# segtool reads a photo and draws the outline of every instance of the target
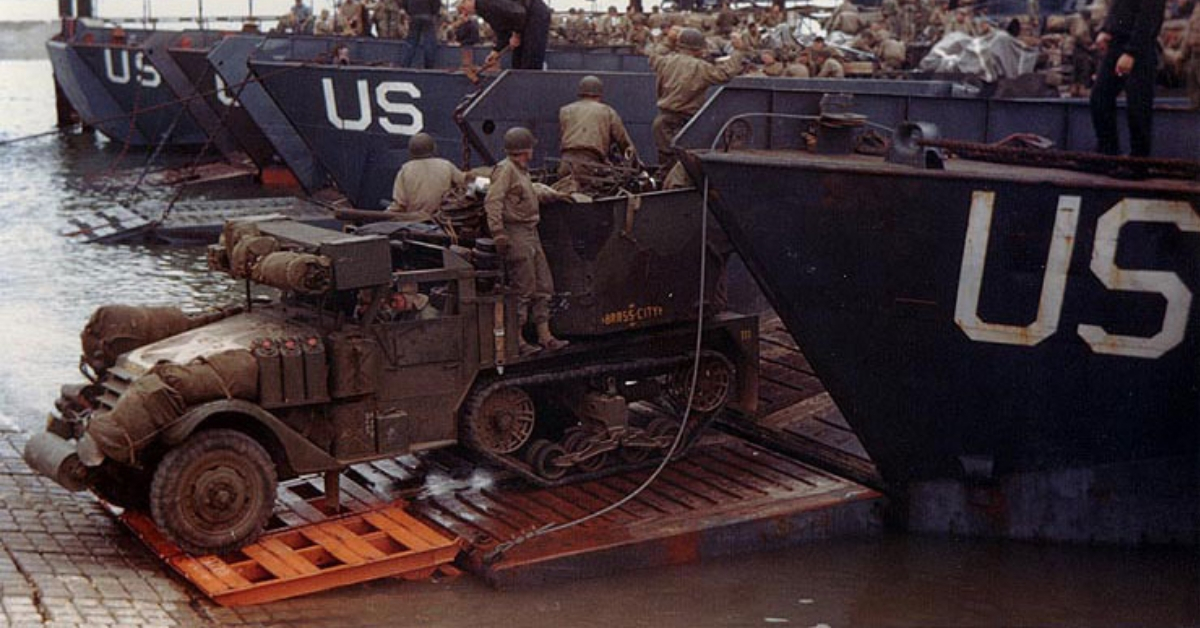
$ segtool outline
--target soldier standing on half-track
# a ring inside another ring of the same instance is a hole
[[[706,46],[704,35],[697,29],[688,27],[680,30],[676,44],[677,53],[671,54],[661,54],[656,50],[651,52],[650,65],[656,76],[657,102],[659,113],[653,121],[652,130],[658,155],[659,166],[662,172],[667,172],[676,160],[670,148],[672,140],[704,103],[707,89],[711,86],[728,82],[740,72],[742,61],[741,49],[743,45],[740,35],[734,32],[732,40],[735,50],[729,58],[716,64],[711,63],[703,58]]]
[[[537,230],[540,215],[538,198],[528,171],[536,140],[527,128],[515,127],[505,133],[504,144],[508,157],[500,162],[493,171],[485,202],[487,222],[498,252],[506,262],[509,284],[518,294],[518,326],[523,329],[531,315],[536,326],[538,343],[545,350],[556,350],[567,346],[568,342],[555,338],[550,331],[549,301],[554,292],[553,281]],[[539,348],[526,342],[522,334],[518,339],[520,354],[525,355],[536,352]]]
[[[586,192],[611,171],[609,159],[610,150],[615,146],[623,155],[630,151],[636,159],[632,141],[618,113],[611,107],[601,101],[603,94],[603,83],[598,77],[589,75],[582,78],[578,86],[578,100],[562,107],[559,112],[561,157],[559,176],[573,175],[582,190]]]
[[[417,133],[408,141],[409,159],[399,171],[394,181],[393,200],[386,210],[391,213],[401,214],[402,219],[417,221],[429,220],[439,208],[445,193],[457,185],[463,185],[465,174],[449,161],[436,156],[436,142],[428,133]]]

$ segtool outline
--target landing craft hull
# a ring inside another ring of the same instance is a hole
[[[906,510],[914,529],[1011,537],[1123,542],[1200,540],[1200,309],[1191,298],[1200,288],[1200,186],[1192,182],[1125,183],[1092,175],[993,165],[964,170],[927,171],[853,158],[820,158],[800,153],[696,152],[711,186],[716,216]]]
[[[285,164],[305,190],[312,194],[327,185],[328,175],[317,161],[295,128],[267,93],[260,82],[253,80],[247,61],[265,38],[253,35],[234,35],[224,39],[209,52],[207,59],[213,71],[233,93],[240,105],[269,144],[275,155]]]
[[[296,62],[269,62],[251,59],[251,68],[274,103],[283,113],[321,166],[356,207],[382,210],[390,201],[392,183],[400,167],[407,159],[407,141],[413,135],[424,130],[435,138],[441,156],[460,162],[462,135],[453,119],[453,110],[474,86],[465,75],[435,70],[404,70],[359,67],[311,66]]]
[[[65,43],[53,40],[46,43],[55,78],[71,106],[79,115],[82,122],[97,129],[107,137],[117,142],[140,146],[148,143],[135,124],[132,128],[125,116],[125,111],[73,49]]]
[[[244,106],[235,101],[241,86],[230,88],[210,64],[207,57],[212,47],[170,47],[169,54],[186,76],[196,94],[201,95],[205,103],[216,115],[220,124],[225,128],[250,159],[261,169],[276,164],[275,151],[260,127],[253,120]]]
[[[206,135],[185,110],[157,70],[136,45],[76,42],[66,44],[72,56],[72,74],[78,82],[76,88],[68,88],[64,80],[60,80],[72,103],[80,113],[85,124],[94,125],[112,140],[134,146],[180,146],[199,145],[205,143]],[[117,111],[109,117],[89,117],[71,96],[72,91],[78,92],[84,101],[103,98],[115,104]],[[63,56],[52,54],[52,61]],[[58,42],[51,42],[52,50]],[[60,65],[55,63],[56,74]]]

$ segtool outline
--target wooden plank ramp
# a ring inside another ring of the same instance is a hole
[[[441,570],[445,576],[458,573],[451,565],[462,548],[459,541],[427,526],[407,513],[401,503],[364,513],[331,518],[321,522],[308,523],[264,535],[258,541],[226,555],[192,556],[166,538],[145,513],[131,511],[120,514],[121,521],[174,570],[219,604],[226,606],[242,606],[274,601],[386,577],[414,580],[431,578]]]
[[[615,503],[638,487],[652,471],[644,469],[562,487],[541,488],[515,483],[464,489],[412,502],[413,511],[468,541],[461,565],[498,587],[600,576],[626,570],[684,563],[718,556],[760,551],[808,541],[879,533],[881,495],[873,490],[733,436],[715,433],[702,440],[687,456],[672,462],[646,490],[620,508],[578,526],[529,539],[497,555],[494,550],[507,541],[529,535],[542,528],[571,521]]]

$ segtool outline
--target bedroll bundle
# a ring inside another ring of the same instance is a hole
[[[236,278],[244,278],[250,276],[253,268],[258,264],[261,259],[279,250],[279,244],[276,239],[268,236],[249,236],[241,239],[230,251],[230,273]]]
[[[101,374],[116,363],[118,356],[139,347],[189,330],[193,325],[193,320],[176,307],[140,307],[120,305],[107,305],[99,308],[93,313],[81,335],[83,359],[97,374]]]
[[[161,431],[177,421],[188,407],[217,399],[234,398],[253,400],[257,398],[258,364],[248,350],[230,350],[213,355],[199,357],[185,365],[163,362],[152,368],[150,372],[137,379],[122,395],[113,410],[95,414],[86,429],[106,456],[127,465],[136,465],[141,452],[152,443]]]
[[[281,251],[267,254],[255,264],[251,272],[251,277],[254,281],[280,289],[305,294],[321,293],[329,289],[332,283],[332,269],[330,260],[323,256],[296,252]]]
[[[150,372],[158,376],[161,380],[180,394],[185,404],[191,406],[216,399],[231,398],[254,400],[257,396],[257,385],[258,369],[256,361],[249,350],[230,350],[209,356],[198,357],[186,365],[163,362],[153,367]]]
[[[122,394],[115,407],[110,411],[94,415],[87,428],[87,433],[94,439],[102,453],[107,457],[127,465],[136,465],[139,453],[154,440],[160,430],[170,425],[181,415],[186,407],[181,394],[156,375],[149,374],[139,378]]]

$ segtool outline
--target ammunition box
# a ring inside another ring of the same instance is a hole
[[[352,459],[369,455],[375,452],[375,418],[372,413],[374,400],[359,400],[357,401],[337,403],[329,409],[331,422],[334,428],[333,455],[340,459]]]
[[[330,376],[330,393],[333,398],[342,398],[372,393],[376,388],[378,374],[382,368],[381,350],[376,340],[359,335],[338,333],[329,335],[329,343],[331,371]]]
[[[393,410],[385,414],[380,414],[375,417],[376,431],[376,447],[378,452],[399,452],[407,450],[410,440],[410,431],[407,424],[410,419],[409,415],[401,410]]]
[[[287,220],[272,220],[257,223],[262,234],[271,236],[288,246],[300,248],[306,252],[321,255],[331,259],[334,278],[333,290],[343,290],[382,285],[390,283],[392,268],[391,248],[388,239],[382,236],[368,236],[348,235],[341,232]]]

